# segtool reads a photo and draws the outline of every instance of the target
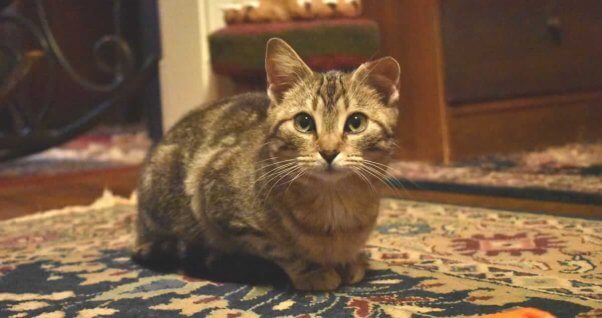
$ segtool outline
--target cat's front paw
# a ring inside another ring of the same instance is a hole
[[[292,282],[295,289],[303,291],[330,291],[334,290],[340,286],[341,282],[341,278],[339,274],[335,269],[329,268],[322,268],[306,273],[295,275],[295,277],[291,277]]]
[[[364,278],[366,270],[368,266],[368,255],[362,252],[358,254],[354,260],[348,263],[342,264],[336,267],[336,268],[340,275],[344,284],[348,285],[355,284],[359,282]]]
[[[178,267],[179,263],[179,258],[175,252],[176,248],[176,243],[173,241],[166,240],[162,241],[151,241],[139,244],[133,247],[131,257],[137,263],[154,269],[160,271],[169,271]]]
[[[367,266],[367,262],[363,259],[359,259],[353,262],[342,265],[337,267],[337,271],[338,271],[341,277],[344,284],[348,285],[355,284],[359,282],[364,278]]]

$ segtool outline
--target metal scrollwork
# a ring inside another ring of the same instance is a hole
[[[121,0],[113,0],[113,34],[104,35],[94,43],[93,52],[94,63],[99,70],[110,75],[110,80],[102,83],[88,78],[76,70],[64,54],[52,31],[44,5],[44,0],[34,0],[37,22],[14,13],[0,13],[0,25],[10,24],[23,31],[31,37],[40,49],[21,52],[9,46],[0,45],[0,52],[7,56],[10,64],[9,70],[0,74],[0,110],[6,109],[10,116],[13,129],[3,129],[0,125],[0,161],[11,159],[41,151],[66,141],[92,127],[97,123],[101,116],[116,104],[129,96],[155,74],[158,57],[149,55],[139,64],[131,47],[122,35],[120,23],[122,13]],[[86,91],[103,94],[104,98],[101,102],[90,106],[84,114],[72,119],[60,127],[49,127],[46,122],[48,113],[51,109],[54,101],[55,81],[58,72],[62,72]],[[14,95],[18,94],[18,83],[27,76],[28,70],[40,59],[44,59],[48,70],[47,84],[43,103],[33,111],[30,106],[16,101]],[[110,61],[103,58],[103,52],[111,52],[112,57]]]

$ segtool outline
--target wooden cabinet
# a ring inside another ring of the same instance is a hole
[[[575,91],[583,91],[602,88],[602,1],[597,0],[563,1],[515,1],[511,2],[490,0],[449,0],[440,2],[442,49],[445,68],[446,99],[452,104],[457,103]]]
[[[367,0],[365,4],[365,15],[376,20],[380,26],[383,46],[381,55],[390,55],[398,59],[402,67],[402,107],[399,132],[400,158],[436,161],[450,161],[484,154],[526,150],[556,144],[602,138],[602,0],[524,0],[508,1],[486,0]]]

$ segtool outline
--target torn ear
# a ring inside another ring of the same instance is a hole
[[[398,62],[392,57],[385,57],[380,59],[362,64],[354,73],[352,79],[355,83],[359,82],[364,83],[376,90],[385,105],[391,105],[399,100],[399,93],[398,89],[400,77],[400,67]]]
[[[267,43],[265,62],[266,71],[268,86],[268,95],[272,100],[276,104],[280,103],[285,93],[296,84],[312,74],[311,69],[306,65],[295,51],[284,41],[278,38],[272,38]]]

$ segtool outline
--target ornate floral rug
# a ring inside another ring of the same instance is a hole
[[[280,287],[209,281],[176,273],[159,273],[140,267],[129,259],[128,248],[132,241],[132,227],[135,216],[135,198],[125,199],[106,194],[91,206],[68,208],[0,222],[0,317],[9,317],[271,317],[470,317],[518,307],[533,307],[548,311],[559,317],[602,317],[602,222],[596,221],[507,212],[487,209],[386,199],[382,203],[382,216],[367,248],[371,256],[370,268],[364,281],[357,285],[344,287],[332,293],[299,293],[285,285]]]
[[[17,177],[37,175],[55,175],[102,169],[106,169],[141,164],[151,143],[143,127],[139,126],[108,127],[104,125],[67,143],[40,153],[9,162],[0,162],[0,177]]]
[[[410,189],[440,191],[512,197],[517,198],[587,204],[602,204],[602,142],[596,143],[582,143],[550,148],[540,151],[482,157],[474,160],[445,165],[438,165],[419,162],[395,162],[390,172],[396,179],[396,184]]]

